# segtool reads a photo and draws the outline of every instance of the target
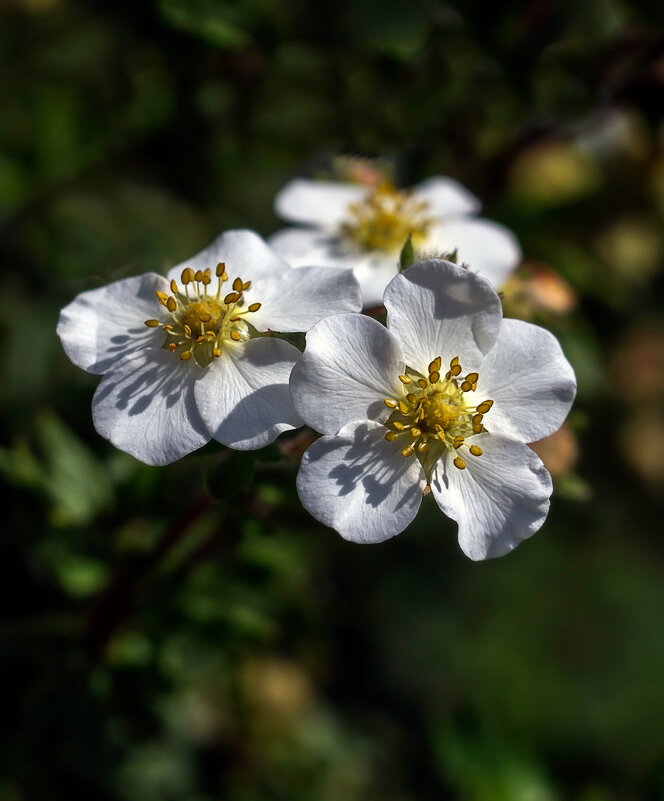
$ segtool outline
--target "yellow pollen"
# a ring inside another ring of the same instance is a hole
[[[395,396],[384,400],[385,406],[391,411],[385,424],[388,430],[384,438],[390,443],[401,438],[401,453],[405,458],[416,454],[430,484],[436,463],[446,453],[450,454],[453,465],[460,470],[467,468],[466,459],[459,454],[463,448],[473,456],[480,456],[483,452],[482,446],[466,441],[476,434],[484,432],[483,417],[492,409],[493,401],[486,400],[476,406],[466,399],[465,392],[476,389],[479,376],[478,372],[468,372],[464,378],[460,377],[463,371],[458,356],[450,360],[450,368],[444,378],[439,374],[443,359],[439,356],[430,362],[425,374],[409,367],[399,377],[400,389]]]
[[[347,220],[341,226],[340,232],[343,238],[361,251],[376,251],[391,252],[398,251],[410,235],[415,246],[421,246],[426,240],[428,230],[434,219],[428,215],[429,204],[414,197],[411,193],[398,190],[387,182],[370,191],[363,201],[349,204]]]
[[[225,264],[220,262],[215,269],[217,287],[212,289],[213,274],[210,268],[194,270],[188,267],[181,271],[181,289],[175,279],[170,280],[171,296],[160,290],[156,291],[157,298],[163,309],[163,317],[145,320],[145,325],[150,328],[160,328],[165,337],[164,348],[179,355],[181,360],[187,361],[193,358],[201,367],[206,367],[213,359],[221,357],[224,343],[232,342],[237,343],[248,339],[253,335],[246,316],[262,308],[260,301],[245,305],[245,294],[251,287],[251,283],[236,275],[232,284],[234,291],[221,298],[221,289],[224,282],[228,280]]]

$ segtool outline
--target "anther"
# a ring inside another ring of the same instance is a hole
[[[167,305],[168,295],[165,293],[157,289],[156,293],[158,300],[165,306]]]
[[[385,406],[391,409],[396,409],[399,404],[397,403],[399,402],[394,399],[389,398],[384,400],[384,402]]]
[[[461,457],[456,457],[453,462],[454,466],[459,469],[462,470],[466,468],[466,464],[465,460]]]
[[[427,441],[423,441],[419,443],[418,442],[417,448],[418,452],[422,453],[427,451],[430,447],[428,442]]]
[[[170,343],[168,347],[168,348],[170,352],[175,352],[175,351],[177,348],[177,344],[175,343]]]
[[[429,374],[428,378],[430,383],[433,384],[437,383],[440,379],[440,374],[438,371],[434,371]]]
[[[192,356],[192,352],[190,351],[183,351],[180,356],[180,360],[186,361],[190,360]]]
[[[476,425],[482,423],[483,419],[483,414],[479,413],[475,414],[472,418],[472,423]]]
[[[195,281],[198,282],[202,282],[203,278],[203,271],[199,269],[195,273]]]
[[[224,304],[228,305],[238,300],[239,296],[236,292],[232,292],[232,293],[227,294],[224,299]]]
[[[212,319],[212,315],[211,315],[207,313],[203,313],[198,315],[198,318],[200,322],[204,323],[208,322]]]
[[[391,442],[397,439],[399,435],[397,432],[392,431],[388,431],[385,435],[384,439],[389,442]]]
[[[222,352],[220,348],[214,348],[213,351],[213,356],[217,358],[220,357]]]
[[[401,451],[402,456],[407,457],[409,457],[413,455],[415,448],[411,445],[406,445]]]
[[[453,441],[453,447],[456,449],[460,448],[464,443],[464,437],[462,436],[456,436]]]
[[[452,368],[459,364],[459,357],[457,356],[450,361],[450,368]]]
[[[474,433],[477,434],[482,433],[486,430],[482,424],[474,424],[472,427]]]
[[[251,281],[247,281],[242,284],[242,291],[244,291],[248,290],[251,286]]]
[[[155,319],[149,319],[144,322],[144,323],[147,327],[154,328],[159,326],[160,325],[160,321]]]
[[[461,387],[460,387],[463,392],[467,392],[472,390],[473,386],[471,382],[464,380],[461,385]]]
[[[441,357],[438,357],[429,364],[428,368],[428,372],[431,373],[439,371],[442,362]]]
[[[423,389],[424,389],[428,386],[428,382],[426,381],[427,380],[422,378],[417,380],[417,384]]]
[[[493,400],[485,400],[476,407],[478,412],[482,414],[486,414],[492,407],[494,402]]]
[[[398,405],[400,410],[402,414],[406,415],[407,414],[409,410],[407,404],[402,401],[400,401]]]
[[[256,312],[261,308],[262,304],[260,303],[253,303],[248,306],[248,311],[251,312]]]
[[[237,342],[241,340],[241,336],[239,332],[234,330],[230,332],[230,337],[233,341]]]
[[[238,277],[236,278],[235,278],[233,282],[232,287],[235,292],[241,292],[243,288],[243,284],[242,280]]]
[[[206,337],[205,335],[201,335],[196,339],[196,343],[199,344],[206,342]]]
[[[209,271],[210,270],[206,270],[203,275],[202,282],[205,286],[209,285],[211,282],[211,277]]]
[[[194,281],[195,279],[195,274],[192,268],[189,267],[184,269],[181,275],[181,280],[185,285]]]
[[[417,397],[416,393],[407,393],[406,398],[409,402],[414,404],[416,402],[417,398]]]
[[[185,334],[189,339],[192,335],[192,330],[188,324],[183,324],[183,329],[185,333]]]
[[[413,427],[410,431],[411,436],[415,439],[419,438],[422,434],[422,432],[419,428],[415,427]]]
[[[471,445],[469,449],[470,453],[474,456],[478,456],[482,455],[483,451],[482,448],[476,445]]]
[[[170,312],[171,312],[175,311],[177,307],[177,303],[174,297],[168,297],[167,301],[166,302],[166,306]]]
[[[472,372],[467,375],[465,380],[472,384],[476,383],[479,377],[479,373],[475,372]]]
[[[398,431],[403,431],[405,428],[405,424],[399,421],[394,421],[393,423],[392,421],[392,426]]]
[[[400,374],[399,379],[403,384],[408,384],[412,383],[412,379],[408,376],[406,375],[401,375]]]
[[[224,275],[226,267],[224,262],[220,262],[219,264],[218,262],[216,269],[216,273],[217,277],[221,277]]]
[[[449,374],[454,377],[458,376],[462,371],[462,369],[461,365],[457,363],[450,368]]]

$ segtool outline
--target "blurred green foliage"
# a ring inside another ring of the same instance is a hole
[[[659,10],[650,0],[602,0],[588,4],[294,0],[144,0],[6,0],[0,6],[0,259],[3,269],[0,467],[9,514],[0,534],[0,649],[2,729],[0,801],[34,801],[81,797],[104,801],[375,801],[632,801],[664,798],[664,550],[661,533],[664,458],[664,327],[661,309],[664,197],[664,46],[656,34]],[[389,158],[405,186],[434,174],[453,175],[486,201],[485,213],[516,231],[536,280],[505,294],[506,308],[547,325],[559,336],[579,375],[579,402],[573,415],[549,519],[538,536],[501,561],[472,565],[457,549],[453,527],[428,503],[407,533],[379,547],[354,547],[316,524],[298,506],[293,479],[303,435],[241,466],[214,444],[166,469],[144,467],[100,439],[91,427],[90,402],[96,379],[70,366],[53,334],[59,309],[77,293],[119,277],[176,264],[224,229],[246,225],[268,235],[279,226],[271,205],[274,192],[294,174],[322,174],[337,152]],[[252,484],[234,486],[240,466]]]

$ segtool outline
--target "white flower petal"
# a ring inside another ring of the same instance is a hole
[[[275,197],[275,211],[278,216],[288,221],[307,224],[331,230],[336,229],[348,215],[348,204],[360,201],[369,193],[366,187],[339,182],[314,180],[300,178],[290,181]]]
[[[225,346],[221,357],[213,361],[196,384],[195,396],[202,418],[215,439],[225,445],[241,450],[257,449],[272,442],[281,432],[299,427],[302,423],[293,406],[288,385],[289,375],[300,353],[295,347],[284,341],[268,337]]]
[[[194,270],[210,268],[213,276],[218,263],[225,262],[230,281],[239,276],[245,281],[253,281],[262,276],[268,276],[290,269],[290,265],[274,252],[260,236],[251,230],[230,230],[220,235],[212,243],[197,254],[170,269],[167,278],[180,281],[182,270],[188,266]],[[216,278],[212,285],[216,287]]]
[[[61,311],[57,327],[65,352],[74,364],[91,373],[103,374],[129,354],[146,347],[161,347],[163,336],[162,331],[148,328],[144,325],[145,320],[159,317],[163,309],[155,295],[156,290],[168,291],[168,285],[164,278],[154,273],[121,280],[99,288],[81,293]]]
[[[383,254],[376,253],[357,260],[354,269],[354,273],[361,287],[363,308],[368,309],[383,306],[383,298],[385,290],[390,281],[398,274],[399,253]]]
[[[359,285],[351,270],[325,267],[304,267],[256,280],[250,290],[252,303],[254,298],[263,304],[258,311],[250,314],[246,319],[259,330],[270,330],[284,332],[307,331],[313,324],[330,315],[348,312],[359,312],[361,308],[361,295]]]
[[[97,389],[92,402],[93,422],[98,433],[112,442],[115,446],[149,465],[166,465],[208,443],[210,437],[198,412],[194,397],[194,384],[202,369],[192,361],[184,362],[168,351],[160,349],[145,349],[126,357],[104,376]]]
[[[328,266],[354,269],[356,261],[355,257],[342,247],[342,240],[336,234],[317,228],[307,228],[293,227],[279,230],[268,238],[268,245],[293,267],[314,266]]]
[[[493,221],[482,218],[461,219],[444,220],[430,230],[427,239],[427,248],[432,249],[441,254],[458,250],[458,264],[464,263],[468,265],[471,271],[477,273],[488,280],[496,287],[500,287],[522,260],[522,251],[514,234],[505,227]]]
[[[441,510],[459,524],[458,540],[461,548],[473,561],[504,555],[515,548],[520,542],[534,534],[542,525],[547,515],[552,488],[551,479],[538,456],[524,444],[489,434],[483,434],[471,440],[483,448],[483,455],[476,457],[461,452],[447,453],[438,463],[432,482],[432,492]],[[467,463],[466,469],[460,470],[452,465],[452,458],[461,454]]]
[[[312,265],[338,267],[352,269],[361,286],[363,308],[369,308],[382,305],[383,293],[388,283],[398,272],[399,253],[385,254],[379,252],[367,253],[355,253],[349,250],[349,245],[336,235],[319,229],[289,228],[274,233],[268,240],[271,247],[293,266],[298,267]]]
[[[483,356],[493,345],[499,332],[502,314],[501,304],[497,294],[488,282],[469,271],[447,261],[431,259],[413,265],[392,280],[385,291],[384,302],[388,312],[387,326],[400,342],[409,366],[423,372],[434,358],[442,356],[444,368],[452,357],[458,356],[465,370],[478,370]]]
[[[336,530],[345,539],[360,543],[372,543],[384,541],[403,531],[415,517],[421,502],[424,479],[422,468],[416,459],[403,457],[400,452],[401,443],[385,441],[384,436],[386,429],[381,425],[368,421],[345,426],[336,436],[320,438],[305,452],[297,478],[297,490],[304,507],[317,519]]]
[[[478,213],[481,208],[481,203],[478,198],[454,179],[442,176],[434,176],[414,186],[412,190],[417,199],[425,200],[429,205],[428,212],[431,216],[440,218],[470,215]]]
[[[518,320],[504,319],[496,343],[481,365],[477,401],[492,398],[494,405],[485,419],[486,427],[493,433],[527,442],[533,442],[551,434],[559,428],[566,417],[575,397],[576,385],[575,375],[556,338],[548,331],[538,326]]]
[[[363,315],[354,314],[331,317],[320,322],[308,332],[306,350],[291,374],[291,389],[295,406],[302,418],[315,429],[325,434],[334,434],[349,422],[370,419],[383,421],[391,414],[382,401],[396,393],[402,396],[398,376],[404,372],[405,362],[398,343],[386,328],[376,321]]]

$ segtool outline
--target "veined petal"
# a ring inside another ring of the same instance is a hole
[[[403,531],[416,515],[420,505],[425,481],[421,466],[416,459],[403,457],[400,452],[401,444],[384,440],[385,428],[381,425],[367,421],[346,426],[336,436],[320,438],[305,452],[297,478],[297,490],[304,507],[317,519],[336,530],[345,539],[360,543],[372,543],[384,541]]]
[[[148,465],[164,465],[173,462],[207,443],[210,437],[198,412],[194,397],[194,384],[202,369],[194,361],[184,362],[168,351],[160,349],[144,349],[126,357],[104,376],[97,389],[92,402],[93,422],[98,433],[112,442],[115,446]]]
[[[392,280],[385,291],[384,302],[388,312],[387,326],[400,342],[408,365],[424,373],[429,362],[440,355],[444,363],[457,355],[464,368],[478,370],[484,355],[493,345],[498,335],[502,316],[502,310],[498,295],[488,282],[476,275],[450,262],[431,258],[413,265]]]
[[[291,181],[282,188],[275,198],[275,211],[277,215],[286,220],[298,223],[302,223],[331,230],[336,229],[347,216],[349,204],[360,201],[367,195],[368,191],[366,187],[339,182],[314,180],[299,178]]]
[[[252,287],[252,292],[263,304],[258,311],[251,314],[250,321],[258,330],[270,330],[284,332],[306,331],[318,321],[331,315],[346,312],[359,312],[361,308],[361,295],[359,285],[351,270],[326,267],[303,267],[298,269],[258,279]]]
[[[427,240],[427,247],[442,253],[458,250],[458,264],[466,263],[471,271],[477,273],[488,280],[496,287],[500,287],[522,260],[522,251],[514,234],[505,227],[493,221],[482,218],[459,218],[444,220],[430,229]]]
[[[301,352],[289,343],[270,337],[265,337],[225,346],[221,356],[210,364],[196,384],[195,395],[199,411],[213,437],[224,445],[241,450],[257,449],[272,442],[281,432],[299,427],[302,423],[293,406],[288,385],[289,375]]]
[[[290,265],[274,252],[260,236],[251,230],[230,230],[220,235],[208,246],[195,255],[170,269],[167,278],[179,281],[184,268],[189,267],[194,270],[210,268],[213,274],[219,262],[225,263],[231,280],[238,276],[245,280],[253,281],[262,276],[267,276],[282,272],[290,269]]]
[[[362,315],[337,315],[319,322],[308,332],[306,349],[293,371],[290,384],[295,407],[303,419],[314,428],[324,434],[334,434],[347,423],[370,419],[380,421],[385,420],[391,412],[382,401],[401,392],[398,376],[404,372],[405,362],[398,343],[386,328],[373,319]]]
[[[57,327],[57,331],[66,353],[74,364],[91,373],[103,374],[136,350],[151,347],[161,348],[163,337],[160,331],[148,328],[144,324],[145,320],[157,318],[162,309],[155,295],[156,290],[167,291],[169,286],[164,278],[154,273],[143,275],[120,280],[100,288],[81,293],[61,311]]]
[[[478,402],[486,397],[495,402],[486,420],[487,428],[493,433],[527,442],[533,442],[551,434],[559,428],[570,410],[576,391],[576,382],[573,369],[565,357],[557,340],[550,332],[538,326],[518,320],[504,318],[496,344],[486,356],[480,371],[480,388],[477,394]]]
[[[417,198],[428,202],[428,213],[436,218],[463,216],[478,213],[481,208],[481,201],[457,181],[451,178],[443,176],[434,176],[414,186],[412,192]]]
[[[520,542],[534,534],[543,524],[548,512],[552,485],[550,476],[537,455],[524,444],[488,433],[473,438],[472,442],[480,445],[484,451],[480,457],[464,456],[467,469],[460,470],[451,463],[457,453],[446,453],[439,462],[433,476],[432,491],[437,503],[444,513],[459,524],[458,538],[461,549],[474,561],[504,555],[515,548]]]

